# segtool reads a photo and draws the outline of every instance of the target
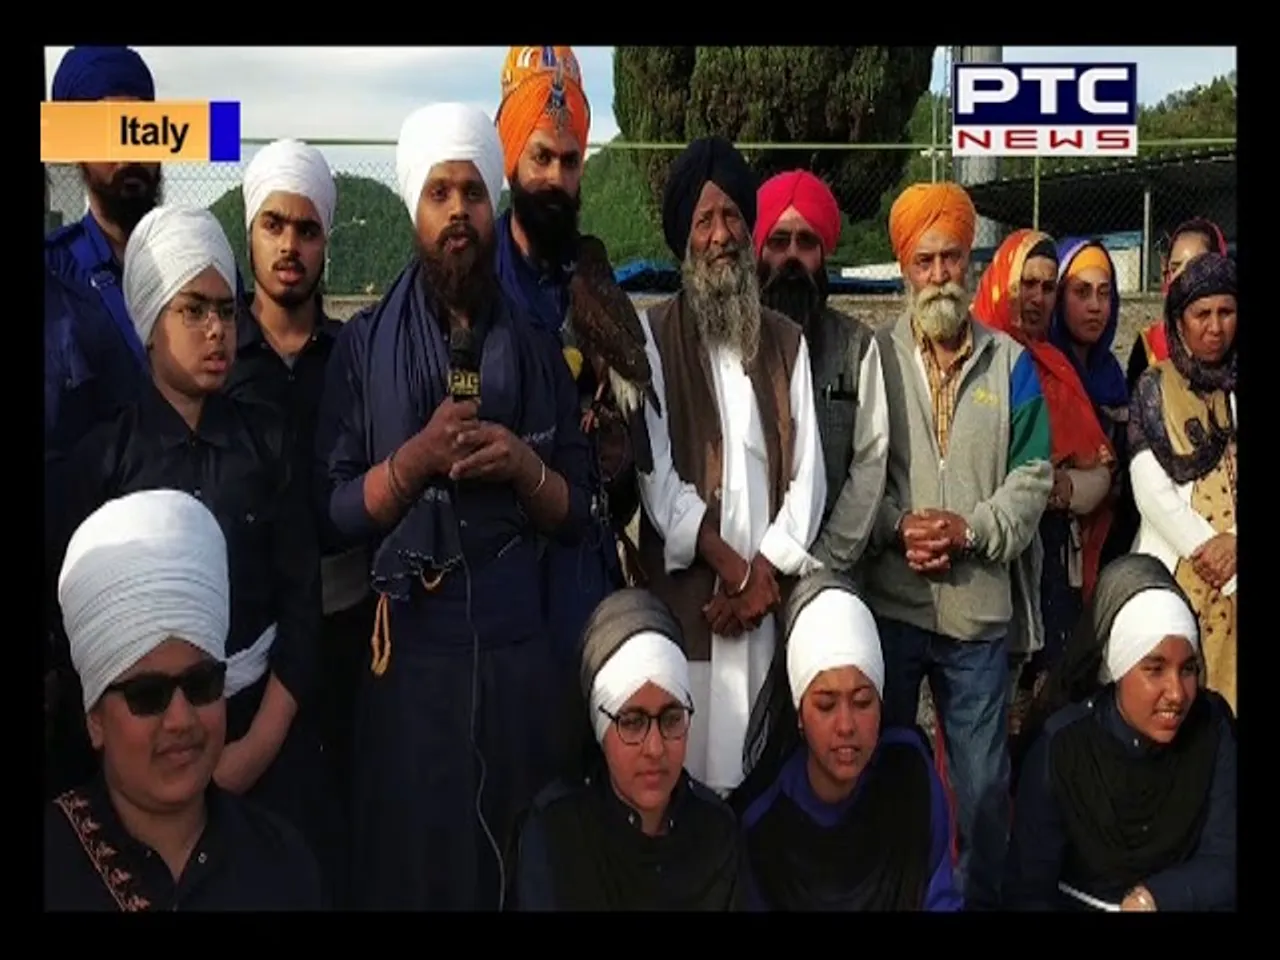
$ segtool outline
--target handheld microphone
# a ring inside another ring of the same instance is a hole
[[[486,760],[480,748],[476,730],[478,718],[480,661],[480,636],[474,621],[471,570],[463,544],[462,522],[457,511],[462,481],[454,480],[453,491],[460,557],[465,580],[467,621],[472,632],[473,646],[469,739],[480,770],[473,811],[495,858],[498,871],[498,911],[502,911],[505,904],[507,881],[503,852],[484,814],[482,801],[488,773]],[[450,333],[450,362],[448,376],[448,392],[453,401],[480,401],[479,352],[471,328],[459,327]]]
[[[453,330],[450,337],[450,364],[448,384],[449,395],[456,401],[472,400],[478,403],[480,398],[480,382],[479,363],[475,346],[473,333],[470,328],[460,327]]]

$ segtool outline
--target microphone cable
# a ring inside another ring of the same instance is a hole
[[[474,618],[472,573],[466,553],[460,508],[460,481],[455,479],[452,483],[453,511],[459,547],[459,555],[464,575],[466,619],[472,638],[472,664],[469,712],[469,740],[478,770],[477,788],[474,803],[474,811],[485,838],[496,860],[499,881],[498,912],[503,912],[507,885],[505,861],[498,843],[483,811],[483,796],[487,775],[487,766],[477,735],[480,692],[480,655],[481,639]]]

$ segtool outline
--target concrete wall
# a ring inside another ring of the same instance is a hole
[[[1123,363],[1127,362],[1128,353],[1139,331],[1148,323],[1161,314],[1162,304],[1158,296],[1122,297],[1120,328],[1114,345],[1116,353]],[[896,319],[901,308],[901,298],[897,296],[838,296],[832,298],[832,304],[838,309],[856,316],[875,327]],[[366,297],[331,297],[326,299],[326,308],[331,316],[344,321],[372,300]],[[634,298],[638,306],[646,306],[662,298],[639,295]]]

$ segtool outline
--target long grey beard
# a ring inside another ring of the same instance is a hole
[[[968,317],[971,296],[960,284],[950,282],[942,286],[930,286],[911,293],[909,306],[921,330],[930,341],[946,343],[954,341],[960,334]]]
[[[687,305],[693,315],[700,336],[706,344],[724,347],[737,354],[745,367],[753,362],[758,351],[761,322],[760,290],[751,245],[745,244],[738,249],[736,259],[729,263],[713,263],[688,251],[682,267],[683,289]]]

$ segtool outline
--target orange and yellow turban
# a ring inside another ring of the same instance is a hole
[[[921,239],[932,230],[940,230],[968,250],[972,246],[976,228],[976,212],[970,197],[962,187],[949,182],[912,185],[902,192],[893,205],[888,218],[889,234],[894,253],[900,264],[906,264],[913,255]]]
[[[510,47],[503,69],[501,80],[502,100],[497,117],[497,126],[504,153],[504,163],[508,177],[514,173],[521,153],[535,130],[568,130],[584,151],[588,142],[590,123],[590,108],[583,89],[579,65],[571,47]]]
[[[1083,271],[1089,269],[1097,269],[1109,276],[1112,272],[1112,264],[1103,248],[1097,245],[1089,245],[1082,248],[1071,261],[1066,271],[1066,276],[1070,278],[1076,277]]]

